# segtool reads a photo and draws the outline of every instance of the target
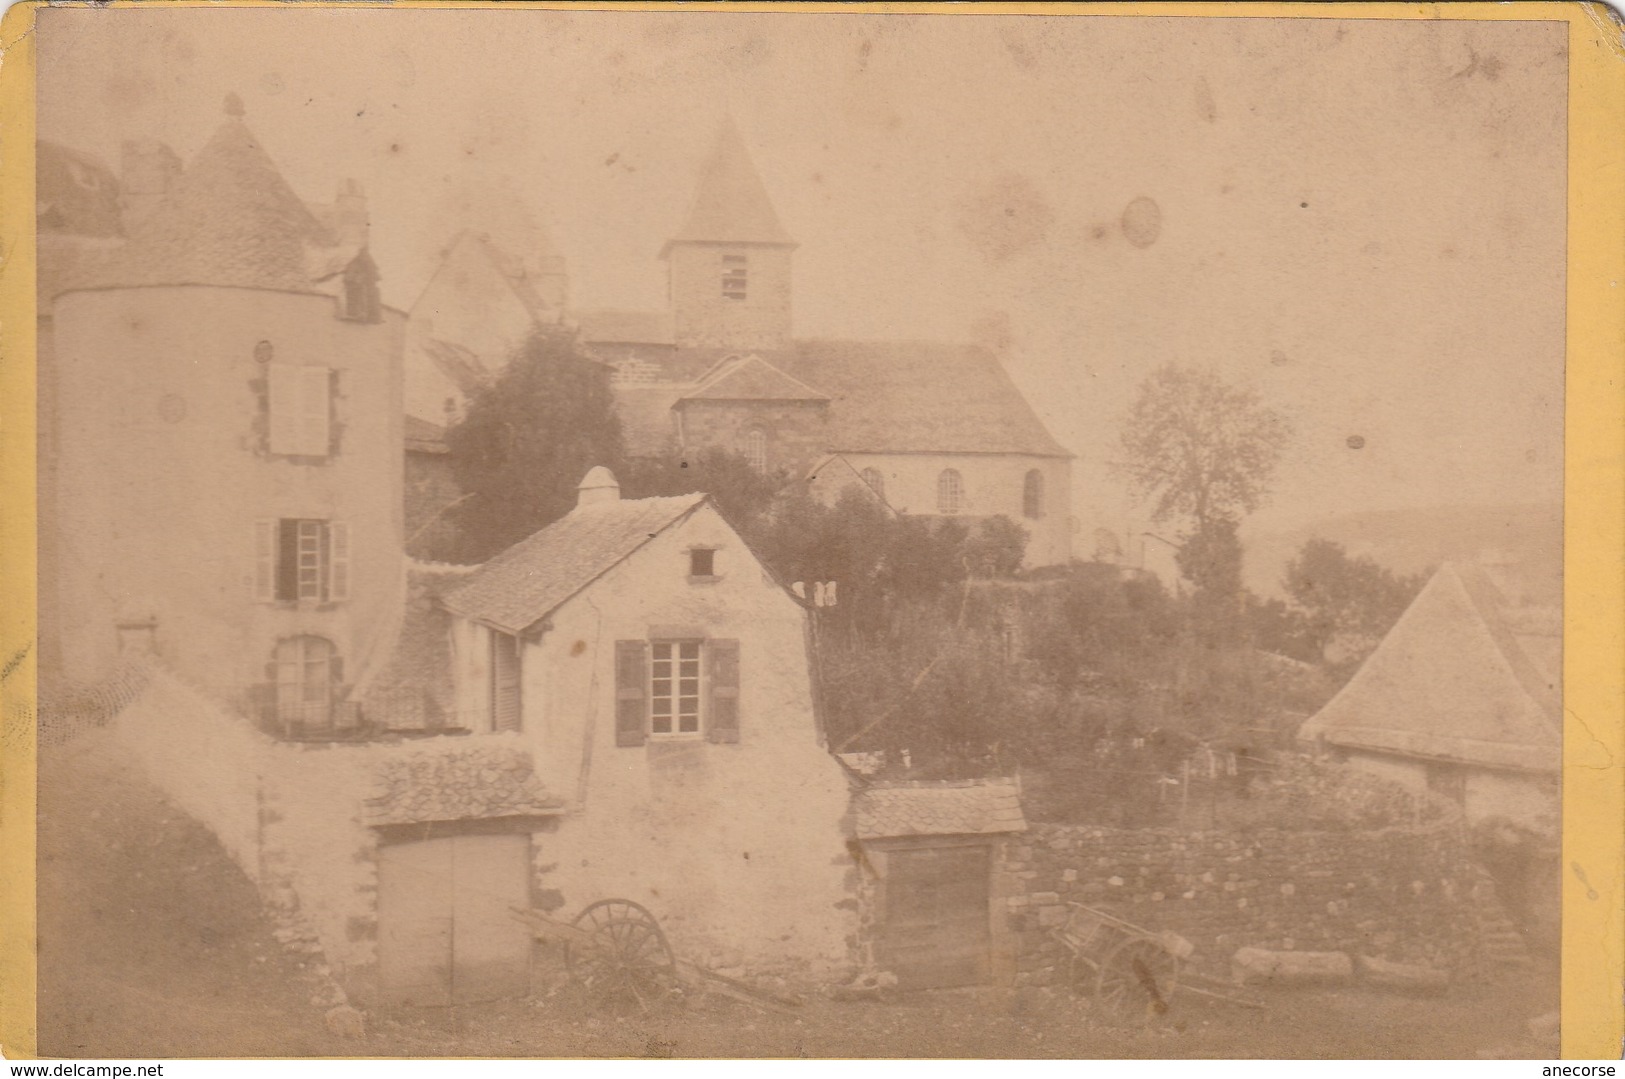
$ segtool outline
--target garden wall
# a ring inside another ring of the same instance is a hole
[[[1228,976],[1231,954],[1244,945],[1279,950],[1338,951],[1433,965],[1459,977],[1472,972],[1478,952],[1473,908],[1479,876],[1470,861],[1464,830],[1458,821],[1448,819],[1425,825],[1342,831],[1183,832],[1060,824],[1035,824],[1022,840],[1005,845],[1005,872],[1022,885],[1004,900],[1004,915],[1021,940],[1017,984],[1045,985],[1065,979],[1067,951],[1048,932],[1068,917],[1068,900],[1103,909],[1153,931],[1172,930],[1196,945],[1187,965],[1214,976]]]

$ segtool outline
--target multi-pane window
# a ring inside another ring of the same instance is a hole
[[[1023,512],[1025,517],[1035,519],[1043,517],[1043,506],[1044,486],[1042,473],[1036,469],[1026,472],[1023,489]]]
[[[748,273],[747,256],[736,254],[721,255],[722,265],[721,289],[724,299],[742,301],[747,298],[748,284]]]
[[[752,429],[745,433],[743,441],[744,454],[751,468],[759,473],[765,473],[767,469],[767,436],[761,429]]]
[[[332,373],[330,368],[271,362],[266,364],[267,377],[268,443],[270,452],[278,455],[324,457],[330,454],[332,391]]]
[[[878,496],[884,500],[885,494],[884,476],[877,468],[868,467],[863,469],[860,475],[865,484]]]
[[[290,602],[299,601],[332,602],[348,599],[350,567],[350,543],[346,523],[317,519],[276,519],[256,522],[256,556],[255,595],[262,601]]]
[[[964,488],[962,476],[956,469],[945,469],[940,473],[938,481],[938,513],[945,515],[957,515],[962,511],[964,499]]]
[[[275,718],[282,727],[325,728],[330,722],[338,677],[336,654],[331,642],[321,637],[301,636],[281,640],[276,644],[273,661]]]
[[[652,735],[687,735],[700,733],[700,667],[701,641],[658,641],[651,644],[650,727]]]

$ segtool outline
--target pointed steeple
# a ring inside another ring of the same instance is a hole
[[[739,243],[794,247],[795,243],[780,221],[738,129],[730,115],[724,119],[712,152],[701,171],[695,197],[684,224],[665,246],[661,257],[666,257],[675,243]]]

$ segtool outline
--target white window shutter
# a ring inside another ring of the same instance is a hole
[[[330,390],[331,380],[329,367],[307,367],[299,368],[301,377],[299,452],[305,455],[326,456],[329,451]]]
[[[350,545],[347,522],[329,522],[329,601],[342,601],[348,598],[350,579]]]
[[[263,519],[255,522],[255,548],[254,599],[260,602],[273,602],[275,597],[278,528],[279,522],[275,519]]]
[[[267,384],[268,438],[270,452],[278,454],[294,454],[300,452],[300,368],[294,365],[273,363],[267,365]]]

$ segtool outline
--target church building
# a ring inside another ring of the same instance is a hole
[[[920,341],[865,341],[798,338],[793,331],[792,259],[798,244],[779,216],[735,124],[728,120],[703,165],[688,217],[658,251],[667,268],[669,306],[666,311],[568,310],[561,321],[577,326],[589,354],[610,367],[627,449],[634,457],[659,457],[719,448],[740,453],[761,471],[807,483],[816,496],[832,502],[847,486],[866,491],[899,513],[967,521],[1003,515],[1025,527],[1028,567],[1065,564],[1071,558],[1071,453],[1049,433],[992,352],[973,345]],[[430,425],[454,418],[466,398],[451,390],[463,371],[498,369],[504,357],[481,354],[477,342],[444,336],[449,320],[436,313],[434,349],[408,358],[409,400],[414,381],[435,386],[412,415]],[[503,325],[560,321],[555,308],[525,299],[540,278],[487,236],[476,253],[466,240],[453,246],[436,280],[445,278],[454,258],[483,268],[483,280],[505,265],[513,272],[484,292],[483,304],[500,303]],[[565,294],[562,263],[548,260],[545,279],[560,298]]]

